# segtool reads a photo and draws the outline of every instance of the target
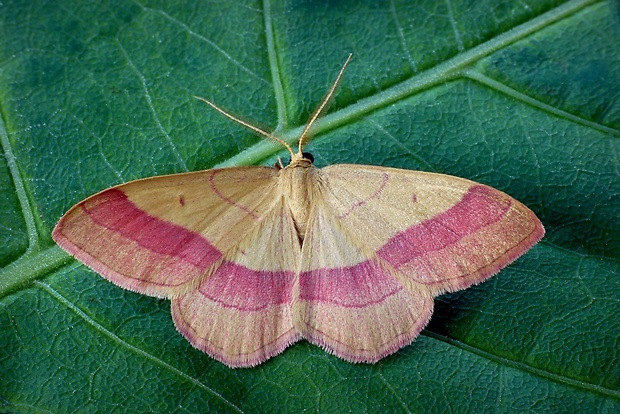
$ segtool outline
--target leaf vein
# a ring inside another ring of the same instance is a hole
[[[55,299],[83,320],[105,336],[136,354],[141,356],[159,366],[168,370],[183,379],[202,389],[222,401],[231,408],[237,412],[242,413],[241,409],[225,398],[220,394],[197,379],[183,372],[182,371],[157,357],[142,350],[130,344],[114,333],[106,328],[89,316],[81,309],[48,284],[37,280],[34,284],[41,289],[49,294]]]

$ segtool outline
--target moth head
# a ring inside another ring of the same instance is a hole
[[[314,161],[314,157],[311,153],[307,152],[301,152],[301,154],[296,154],[289,160],[281,161],[283,160],[278,156],[278,162],[275,163],[274,166],[277,170],[283,169],[289,166],[298,167],[296,166],[307,167],[312,166]]]

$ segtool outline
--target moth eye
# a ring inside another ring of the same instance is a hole
[[[314,162],[314,157],[311,153],[307,152],[302,152],[303,157],[306,159],[311,160],[309,161]]]

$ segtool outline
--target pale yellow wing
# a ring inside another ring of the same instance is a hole
[[[293,306],[296,317],[295,321],[303,337],[344,359],[353,362],[375,362],[412,341],[429,321],[433,307],[433,298],[429,291],[422,286],[410,285],[406,288],[395,275],[396,271],[383,263],[372,250],[340,224],[338,219],[324,202],[318,201],[309,221],[306,237],[303,244],[298,294]]]
[[[340,225],[357,241],[408,278],[400,282],[406,284],[408,280],[425,286],[435,295],[448,291],[455,291],[483,281],[513,261],[541,239],[545,230],[533,212],[515,199],[500,191],[466,179],[440,174],[361,165],[333,165],[320,170],[319,175],[324,191],[326,203],[330,206]]]
[[[109,280],[125,288],[158,297],[174,297],[182,288],[208,273],[222,260],[223,255],[237,245],[276,204],[277,170],[265,167],[240,167],[155,177],[134,181],[105,190],[77,204],[62,217],[53,232],[53,238],[61,247]]]
[[[444,175],[359,165],[333,165],[318,171],[313,205],[303,246],[299,278],[299,292],[294,304],[297,325],[303,336],[351,362],[375,362],[412,341],[427,323],[432,313],[434,296],[442,292],[461,289],[485,279],[521,255],[542,237],[544,230],[535,215],[523,205],[500,191],[468,180]]]
[[[300,254],[300,244],[289,212],[284,206],[284,200],[280,199],[274,208],[240,242],[237,246],[226,254],[221,265],[195,288],[172,300],[172,315],[178,330],[195,346],[231,367],[242,367],[256,365],[283,351],[286,347],[300,338],[300,334],[293,322],[291,306]]]
[[[263,362],[300,338],[300,334],[294,326],[291,311],[292,292],[300,255],[300,245],[292,220],[279,191],[277,171],[273,168],[243,167],[157,177],[132,182],[106,190],[87,199],[72,208],[60,221],[54,231],[54,238],[59,245],[111,281],[123,287],[151,295],[171,298],[173,319],[177,328],[193,345],[230,366],[250,366]]]

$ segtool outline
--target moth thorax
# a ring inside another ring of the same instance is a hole
[[[280,171],[281,176],[282,194],[289,207],[301,243],[305,236],[308,219],[312,203],[312,198],[316,183],[316,168],[311,165],[293,165]]]

